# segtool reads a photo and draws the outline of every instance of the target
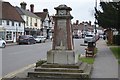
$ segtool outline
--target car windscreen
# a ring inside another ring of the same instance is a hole
[[[93,35],[86,35],[86,37],[93,37]]]

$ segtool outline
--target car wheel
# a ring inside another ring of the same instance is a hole
[[[87,41],[84,41],[84,43],[87,43]]]
[[[36,41],[34,41],[34,44],[36,44]]]
[[[4,42],[2,45],[2,48],[5,48],[6,46]]]
[[[40,44],[42,42],[40,39]]]

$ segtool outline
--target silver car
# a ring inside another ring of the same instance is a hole
[[[87,34],[84,39],[84,43],[91,42],[95,42],[96,40],[95,35],[91,34]]]
[[[37,36],[35,37],[34,37],[37,43],[38,41],[38,43],[45,42],[46,41],[46,37],[42,36]]]

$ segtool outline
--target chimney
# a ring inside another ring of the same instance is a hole
[[[34,4],[31,4],[30,6],[30,10],[33,14],[34,10]]]
[[[21,2],[20,4],[22,9],[26,10],[26,5],[28,5],[24,2]]]
[[[79,21],[80,20],[76,20],[76,25],[78,25]]]
[[[91,26],[91,21],[89,21],[89,25]]]
[[[48,9],[43,9],[43,12],[48,12]]]

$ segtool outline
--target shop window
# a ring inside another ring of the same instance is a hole
[[[12,32],[7,32],[6,35],[6,40],[12,40]]]

